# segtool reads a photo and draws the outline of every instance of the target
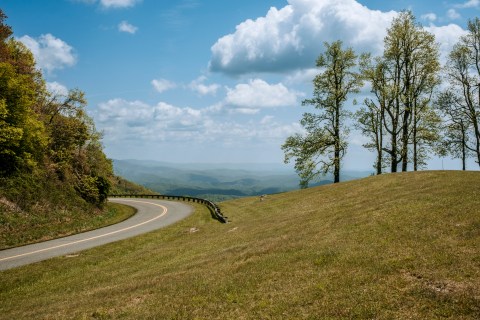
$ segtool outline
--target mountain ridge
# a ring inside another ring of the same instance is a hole
[[[140,160],[128,159],[126,160],[113,160],[114,170],[116,174],[159,193],[192,196],[201,196],[216,201],[221,201],[229,199],[266,194],[279,193],[299,189],[299,180],[297,175],[291,167],[264,163],[254,164],[248,163],[226,164],[204,163],[172,163],[149,160]],[[369,171],[344,171],[344,181],[351,180],[371,175]],[[312,187],[332,183],[333,179],[329,175],[311,184]]]

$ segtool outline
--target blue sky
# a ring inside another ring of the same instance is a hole
[[[32,50],[51,90],[62,95],[66,89],[78,88],[86,92],[89,113],[94,119],[98,129],[104,132],[104,146],[108,157],[116,159],[149,159],[173,162],[248,162],[281,163],[284,157],[280,147],[288,136],[301,130],[299,120],[306,109],[300,106],[302,100],[311,96],[315,59],[321,52],[323,42],[340,39],[360,53],[367,51],[380,55],[386,30],[395,14],[404,9],[410,9],[424,26],[437,37],[443,57],[464,32],[468,20],[480,13],[480,0],[459,0],[437,1],[401,0],[388,1],[374,0],[171,0],[167,1],[149,0],[1,0],[0,7],[8,15],[7,23],[12,26],[15,36]],[[359,133],[352,131],[345,165],[346,169],[371,170],[374,156],[360,146],[365,142]],[[443,167],[452,169],[460,167],[458,161],[443,159]],[[429,169],[441,168],[442,160],[432,159]]]

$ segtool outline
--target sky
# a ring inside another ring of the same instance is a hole
[[[302,130],[299,123],[303,113],[312,110],[301,106],[301,100],[311,97],[313,90],[312,80],[319,70],[315,68],[315,60],[323,51],[323,43],[339,40],[359,53],[370,52],[374,55],[381,55],[386,31],[394,17],[402,10],[411,10],[422,25],[437,37],[443,62],[452,47],[465,32],[467,22],[480,14],[480,0],[260,0],[0,0],[0,7],[8,17],[6,23],[13,28],[15,38],[22,42],[32,51],[50,90],[60,95],[75,87],[85,92],[88,102],[87,109],[98,130],[104,132],[103,145],[108,157],[114,159],[136,159],[188,163],[282,163],[284,157],[281,147],[287,137]],[[351,170],[371,170],[375,155],[362,147],[366,140],[353,129],[349,137],[349,146],[343,168]],[[432,158],[428,169],[460,169],[460,160]],[[347,103],[346,108],[353,111],[358,108]]]

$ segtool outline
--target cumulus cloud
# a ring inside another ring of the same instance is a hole
[[[173,142],[177,141],[204,142],[213,142],[226,144],[239,143],[253,140],[258,141],[275,140],[282,141],[288,136],[301,130],[301,126],[297,123],[278,123],[273,116],[266,116],[259,120],[252,120],[245,122],[240,122],[221,112],[220,108],[215,107],[199,109],[187,107],[179,107],[163,102],[153,105],[140,101],[129,101],[122,99],[113,99],[99,104],[96,117],[100,129],[105,131],[107,140],[144,141],[168,141]]]
[[[460,4],[456,4],[455,7],[458,8],[475,8],[480,6],[480,0],[470,0],[468,1]]]
[[[203,83],[208,79],[204,76],[202,76],[191,82],[188,86],[191,90],[203,96],[206,95],[211,94],[215,95],[217,91],[220,87],[221,86],[217,84],[213,84],[207,85]]]
[[[77,61],[73,48],[61,39],[57,38],[50,34],[45,34],[36,39],[26,35],[18,39],[20,41],[33,53],[38,67],[45,71],[50,72],[56,69],[62,69],[68,66],[73,66]]]
[[[429,13],[422,15],[421,18],[423,20],[430,21],[428,22],[433,22],[437,20],[437,17],[435,13]]]
[[[121,99],[113,99],[98,105],[98,120],[100,125],[111,138],[115,138],[139,140],[154,140],[194,138],[199,131],[203,131],[203,127],[208,124],[208,119],[205,118],[202,111],[190,108],[181,108],[162,102],[152,106],[141,101],[129,101]]]
[[[126,21],[122,21],[120,24],[119,22],[118,29],[121,33],[122,32],[133,34],[137,33],[138,27],[134,26],[135,25],[130,24]]]
[[[238,84],[233,88],[227,88],[227,95],[224,101],[224,105],[236,108],[238,112],[242,113],[251,114],[258,112],[262,108],[283,107],[296,105],[297,101],[297,97],[301,95],[300,93],[289,90],[286,86],[281,83],[275,84],[270,84],[261,79],[252,79],[247,83]]]
[[[100,0],[100,4],[104,7],[107,8],[126,8],[135,6],[135,5],[141,1],[142,0]]]
[[[454,9],[449,9],[447,12],[447,17],[452,20],[455,20],[460,18],[462,16]]]
[[[67,96],[68,95],[68,91],[67,87],[62,84],[55,81],[53,82],[47,82],[46,85],[48,91],[54,95],[61,96]]]
[[[459,41],[460,37],[466,35],[467,31],[463,29],[459,26],[455,24],[451,24],[444,26],[436,26],[432,25],[428,27],[424,27],[427,31],[435,35],[435,39],[440,45],[440,49],[441,61],[445,62],[454,45]]]
[[[392,11],[388,12],[383,12],[371,10],[354,0],[289,0],[289,4],[281,9],[271,8],[266,15],[255,20],[247,20],[236,26],[236,31],[221,38],[211,47],[212,55],[210,66],[211,70],[234,74],[239,74],[251,72],[279,72],[307,67],[313,65],[317,56],[323,49],[323,41],[331,42],[341,38],[347,46],[352,46],[359,51],[369,51],[377,54],[381,51],[386,30],[397,13]]]
[[[160,93],[162,93],[162,92],[176,88],[177,86],[175,83],[170,81],[166,79],[155,79],[151,81],[152,86]]]
[[[345,46],[352,46],[356,52],[370,52],[374,55],[380,55],[383,50],[383,40],[393,19],[398,13],[394,11],[384,12],[370,9],[362,5],[356,0],[289,0],[287,5],[281,9],[271,8],[265,16],[252,20],[247,20],[236,26],[235,32],[221,37],[211,48],[212,56],[209,64],[211,71],[222,72],[233,75],[263,72],[281,72],[311,68],[319,54],[324,50],[323,43],[341,39]],[[451,48],[450,44],[459,41],[457,35],[462,33],[460,27],[455,25],[439,26],[431,26],[425,29],[436,31],[445,31],[446,34],[435,33],[438,40],[445,41],[441,43],[442,51]],[[463,8],[480,6],[480,0],[471,0],[457,6]],[[430,13],[421,17],[432,24],[437,18],[436,14]],[[452,8],[449,15],[452,20],[458,18],[459,13]]]

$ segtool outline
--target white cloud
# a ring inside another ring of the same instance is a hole
[[[190,108],[179,108],[163,102],[153,106],[141,101],[129,101],[121,99],[113,99],[98,105],[98,120],[100,125],[105,131],[110,139],[114,139],[148,140],[152,141],[170,139],[180,140],[185,139],[192,139],[210,122],[205,117],[202,111]]]
[[[421,16],[421,19],[424,20],[431,22],[433,22],[437,20],[437,17],[435,13],[427,13],[429,14],[425,14]]]
[[[107,8],[126,8],[135,6],[135,5],[141,1],[142,0],[100,0],[100,4],[104,7]]]
[[[53,82],[47,82],[46,85],[48,91],[54,95],[66,96],[68,95],[68,91],[67,87],[55,81]]]
[[[118,30],[121,32],[127,32],[125,33],[135,34],[138,29],[139,28],[135,26],[131,24],[130,24],[126,21],[122,21],[118,26]]]
[[[447,12],[447,17],[452,20],[455,20],[460,18],[462,16],[454,9],[449,9]]]
[[[480,6],[480,0],[470,0],[466,2],[461,4],[456,4],[455,7],[458,8],[475,8]]]
[[[203,83],[208,79],[204,76],[201,76],[195,80],[190,83],[188,87],[192,90],[203,96],[204,95],[212,94],[215,95],[217,91],[220,87],[221,86],[217,84],[213,84],[207,85]]]
[[[436,26],[432,25],[428,27],[424,27],[427,31],[435,35],[436,42],[440,44],[440,51],[441,61],[445,62],[454,45],[460,40],[460,37],[466,35],[467,31],[463,29],[459,26],[455,24],[450,24],[446,26]]]
[[[166,79],[155,79],[151,81],[151,83],[156,90],[160,93],[161,93],[168,90],[176,88],[177,86],[175,83],[170,81]]]
[[[240,122],[224,113],[217,107],[198,109],[187,107],[177,107],[161,101],[155,105],[150,105],[141,101],[129,101],[121,99],[113,99],[99,104],[96,118],[100,129],[105,132],[105,139],[109,141],[125,141],[125,145],[141,141],[160,142],[178,142],[209,143],[214,142],[223,145],[241,144],[245,142],[274,141],[279,144],[288,136],[302,130],[299,123],[278,123],[273,116],[266,116],[259,120],[251,120],[244,122]]]
[[[210,63],[211,70],[234,74],[239,74],[251,72],[277,72],[303,68],[314,65],[316,57],[322,52],[324,40],[330,42],[341,38],[347,46],[352,46],[358,51],[368,51],[376,54],[380,53],[383,47],[383,39],[392,20],[398,14],[394,12],[383,12],[371,10],[354,0],[289,0],[289,4],[281,9],[271,8],[265,17],[260,17],[255,20],[247,20],[236,26],[236,31],[219,39],[211,48],[212,56]]]
[[[73,1],[91,5],[98,3],[104,8],[108,9],[111,8],[125,8],[134,7],[136,4],[141,2],[143,0],[91,0],[73,0]]]
[[[255,113],[261,108],[283,107],[297,105],[297,97],[302,94],[297,92],[291,91],[281,83],[271,85],[263,80],[261,79],[252,79],[247,83],[238,84],[233,88],[227,88],[227,95],[224,101],[224,105],[228,106],[232,106],[238,109],[237,111],[241,113]]]
[[[285,79],[285,83],[290,85],[293,84],[306,84],[311,85],[315,76],[319,74],[320,70],[317,68],[310,68],[306,69],[302,69],[290,72],[286,77]]]
[[[20,41],[33,53],[38,67],[45,71],[50,72],[56,69],[62,69],[67,66],[73,66],[77,61],[73,48],[61,39],[57,38],[50,34],[45,34],[36,39],[26,35],[18,39]]]

